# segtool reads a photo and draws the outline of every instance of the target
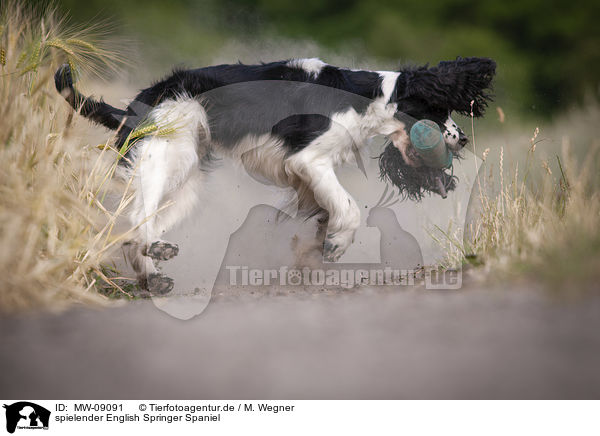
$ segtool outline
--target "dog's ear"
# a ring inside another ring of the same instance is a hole
[[[405,77],[403,93],[405,97],[416,96],[440,107],[446,107],[451,111],[455,111],[468,116],[472,112],[475,117],[482,116],[488,103],[492,98],[491,92],[493,78],[495,74],[496,64],[493,60],[486,58],[458,58],[454,61],[441,61],[437,66],[429,68],[425,67],[404,72]]]

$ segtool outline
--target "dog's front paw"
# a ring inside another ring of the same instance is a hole
[[[178,254],[179,250],[178,245],[164,241],[154,241],[147,250],[147,256],[155,260],[164,261],[170,260]]]
[[[328,262],[337,262],[351,244],[353,240],[354,231],[343,231],[341,232],[328,234],[323,246],[323,257]]]
[[[149,274],[146,280],[147,289],[151,294],[156,295],[165,295],[172,291],[174,284],[174,280],[162,274],[158,273]]]

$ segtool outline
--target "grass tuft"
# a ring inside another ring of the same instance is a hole
[[[116,211],[110,212],[103,207],[99,196],[111,187],[105,162],[116,159],[80,143],[73,131],[71,110],[54,89],[53,74],[58,65],[68,62],[78,71],[91,73],[117,68],[122,59],[119,55],[105,48],[106,43],[97,25],[86,29],[68,27],[65,21],[57,18],[54,9],[32,9],[16,1],[3,2],[0,18],[0,212],[0,241],[3,248],[0,252],[0,311],[7,312],[34,308],[63,306],[73,302],[101,302],[107,300],[95,291],[96,287],[118,289],[103,272],[102,261],[125,235],[113,233],[115,220],[131,199],[126,191]]]
[[[435,229],[433,236],[446,252],[445,264],[449,266],[471,265],[489,273],[486,277],[527,278],[543,282],[548,288],[568,292],[598,289],[597,283],[600,278],[600,172],[600,145],[593,141],[583,154],[574,151],[568,138],[563,137],[561,151],[546,159],[539,155],[540,129],[536,127],[528,145],[523,144],[522,150],[527,150],[524,167],[519,168],[519,162],[508,164],[504,147],[497,150],[498,158],[492,162],[489,148],[483,153],[484,161],[475,186],[475,213],[465,229]]]

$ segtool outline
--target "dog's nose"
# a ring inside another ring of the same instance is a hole
[[[468,137],[462,132],[460,132],[459,135],[458,144],[462,147],[464,147],[468,142]]]

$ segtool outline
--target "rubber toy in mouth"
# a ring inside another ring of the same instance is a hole
[[[453,156],[451,152],[448,148],[444,140],[440,129],[436,122],[424,119],[416,122],[412,127],[410,131],[410,139],[412,144],[417,152],[421,157],[425,165],[432,168],[449,168],[452,164]]]

